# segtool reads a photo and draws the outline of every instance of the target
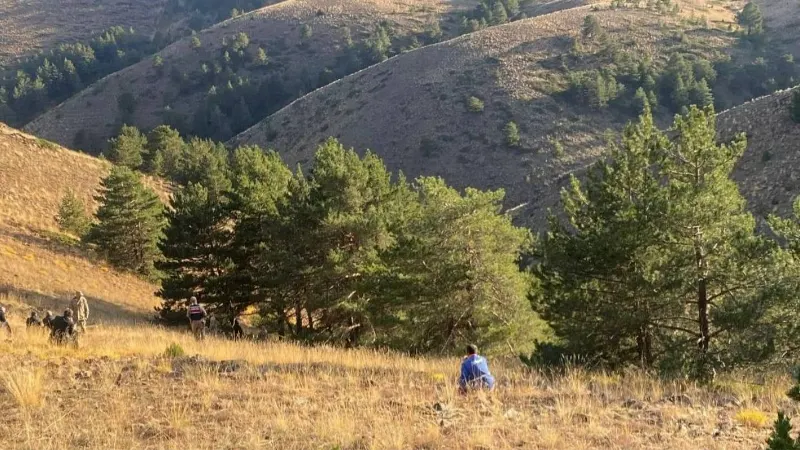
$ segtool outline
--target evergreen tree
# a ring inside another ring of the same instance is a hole
[[[508,21],[508,17],[507,12],[505,7],[501,1],[496,1],[492,9],[492,24],[497,25],[505,23]]]
[[[745,5],[743,9],[737,15],[737,21],[739,24],[747,29],[747,35],[760,35],[763,31],[763,17],[759,7],[757,4],[751,1]]]
[[[181,169],[185,143],[181,137],[178,131],[166,125],[160,125],[151,131],[147,137],[146,152],[147,158],[144,165],[147,172],[168,177],[174,180]]]
[[[143,155],[147,143],[147,139],[136,127],[123,125],[118,136],[109,140],[109,149],[105,155],[107,159],[115,164],[133,169],[138,169],[142,164],[144,160]]]
[[[84,203],[76,196],[72,190],[68,190],[62,199],[57,217],[57,222],[61,230],[69,233],[81,238],[86,234],[91,224]]]
[[[584,39],[597,39],[603,34],[603,30],[597,18],[593,14],[585,16],[581,31],[582,35]]]
[[[518,15],[520,12],[519,0],[506,0],[505,3],[505,8],[508,14],[508,15],[513,17]]]
[[[792,102],[790,108],[790,113],[792,118],[795,123],[800,123],[800,89],[796,89],[792,95]]]
[[[520,137],[518,128],[515,122],[511,121],[506,124],[504,128],[504,132],[506,137],[506,144],[511,147],[518,147],[520,143]]]
[[[692,90],[691,95],[691,99],[692,103],[701,107],[713,106],[714,100],[713,95],[705,79],[700,79],[700,81],[696,82]]]
[[[98,250],[112,265],[150,277],[155,276],[154,263],[160,256],[157,244],[161,237],[164,224],[163,205],[156,194],[142,184],[140,176],[127,167],[115,166],[107,177],[102,180],[100,194],[94,198],[101,204],[95,215],[97,222],[89,232],[89,241],[97,245]]]
[[[190,183],[175,194],[171,203],[171,207],[167,213],[168,225],[158,246],[163,255],[163,260],[156,263],[156,267],[165,274],[158,295],[165,300],[160,309],[160,317],[167,320],[182,319],[186,316],[182,312],[183,302],[193,295],[198,297],[205,304],[221,304],[223,292],[221,281],[231,269],[231,264],[226,255],[226,250],[232,236],[227,223],[227,209],[221,193],[212,192],[198,184]]]
[[[655,126],[649,111],[623,134],[621,147],[612,146],[609,161],[597,163],[584,188],[574,179],[570,190],[564,193],[563,203],[568,220],[566,224],[552,217],[549,234],[542,247],[544,262],[540,269],[544,291],[540,302],[542,313],[572,352],[588,354],[613,365],[636,361],[646,366],[658,365],[664,370],[680,370],[702,379],[713,373],[713,365],[723,361],[729,364],[766,358],[774,348],[773,340],[763,337],[775,325],[769,320],[782,298],[771,286],[777,273],[773,245],[755,234],[755,223],[730,175],[746,144],[741,138],[728,145],[717,145],[713,110],[692,108],[687,116],[677,118],[671,132],[675,137],[670,141]]]

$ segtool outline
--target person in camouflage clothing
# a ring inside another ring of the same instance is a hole
[[[86,331],[86,326],[89,316],[89,309],[88,302],[81,291],[77,291],[75,297],[73,297],[70,308],[73,312],[73,320],[75,321],[76,327],[80,332],[85,333]]]

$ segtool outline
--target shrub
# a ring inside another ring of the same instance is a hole
[[[520,137],[518,128],[515,122],[511,121],[506,124],[504,128],[504,132],[506,137],[506,142],[508,146],[513,147],[518,147],[520,143]]]
[[[750,428],[763,428],[768,422],[768,417],[761,411],[753,409],[742,409],[735,416],[736,421],[743,426]]]
[[[42,372],[36,371],[21,370],[3,374],[2,379],[5,389],[19,407],[26,410],[33,409],[37,409],[42,406],[45,394]]]
[[[164,356],[171,359],[178,358],[185,356],[185,352],[181,345],[176,343],[172,343],[166,348],[164,352]]]
[[[791,116],[794,122],[800,123],[800,88],[793,93],[793,94],[790,112],[791,112]]]
[[[479,113],[484,111],[484,102],[475,96],[471,96],[467,101],[467,107],[470,112]]]
[[[78,237],[84,237],[90,226],[90,221],[85,209],[84,203],[69,189],[62,199],[59,209],[58,215],[56,219],[60,229],[65,232],[69,233]]]

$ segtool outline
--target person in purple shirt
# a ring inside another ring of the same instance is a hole
[[[461,373],[459,379],[459,390],[462,394],[466,393],[469,389],[474,389],[483,388],[492,391],[495,385],[495,379],[491,374],[488,367],[488,363],[485,357],[478,355],[478,351],[476,346],[471,344],[467,346],[467,355],[463,360],[461,366]]]

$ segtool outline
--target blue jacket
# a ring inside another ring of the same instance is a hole
[[[486,358],[478,355],[471,355],[464,358],[461,365],[461,374],[459,380],[459,385],[463,388],[474,386],[479,384],[489,389],[493,388],[495,381],[489,370]]]

